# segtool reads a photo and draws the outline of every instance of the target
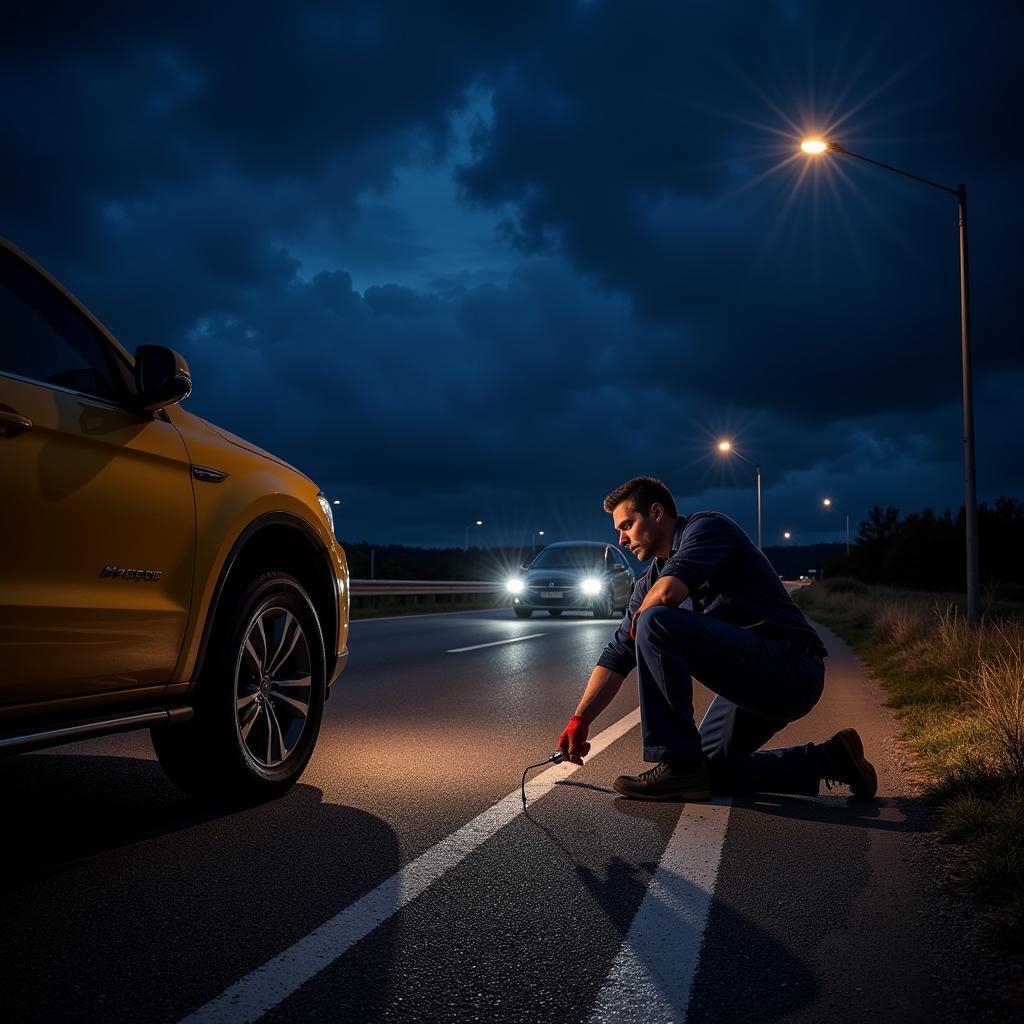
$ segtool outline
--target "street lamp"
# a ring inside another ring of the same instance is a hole
[[[784,531],[783,535],[783,539],[788,542],[791,539],[792,535],[790,531]]]
[[[801,150],[812,155],[831,153],[844,154],[956,196],[958,205],[959,250],[960,278],[959,286],[960,302],[965,500],[967,616],[970,625],[976,625],[979,618],[979,570],[973,403],[969,336],[969,287],[967,233],[967,193],[965,184],[961,183],[954,189],[850,151],[836,142],[819,138],[803,140]]]
[[[732,454],[754,467],[756,476],[757,500],[757,526],[758,538],[757,545],[759,549],[763,549],[762,489],[760,466],[745,456],[735,448],[731,441],[724,439],[718,443],[718,450],[724,454]]]
[[[470,525],[465,526],[465,551],[469,551],[469,537]],[[480,520],[475,520],[474,525],[477,527],[482,527],[484,523]]]
[[[837,511],[841,512],[845,519],[846,554],[849,558],[850,550],[849,515],[847,512],[834,505],[831,498],[825,497],[822,503],[824,507],[835,507]]]

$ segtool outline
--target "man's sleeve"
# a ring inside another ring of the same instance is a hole
[[[650,586],[649,572],[638,581],[633,591],[626,614],[618,626],[613,638],[606,646],[597,661],[597,665],[625,676],[636,666],[636,654],[634,641],[629,637],[633,615],[639,607]]]
[[[678,578],[686,585],[692,595],[736,549],[740,540],[735,526],[727,519],[713,515],[706,515],[691,520],[684,529],[679,547],[668,559],[660,575]]]

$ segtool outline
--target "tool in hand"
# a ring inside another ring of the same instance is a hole
[[[525,786],[526,776],[529,771],[535,768],[540,767],[549,763],[558,764],[566,760],[566,755],[560,749],[553,753],[545,760],[529,766],[523,772],[521,789],[523,806],[526,806]]]

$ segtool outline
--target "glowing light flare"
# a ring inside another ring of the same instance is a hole
[[[717,446],[719,451],[725,453],[732,451],[732,443],[727,440],[721,440]]]
[[[602,589],[602,584],[600,580],[593,578],[585,578],[582,583],[582,589],[584,594],[588,596],[594,596],[600,593]]]
[[[523,580],[516,578],[511,578],[506,583],[506,589],[513,594],[518,594],[522,592],[524,588]]]
[[[813,155],[817,155],[826,152],[829,148],[829,144],[820,138],[810,138],[804,140],[801,144],[801,150],[805,153]]]
[[[822,503],[824,507],[829,507],[832,505],[832,501],[829,497],[824,498]]]

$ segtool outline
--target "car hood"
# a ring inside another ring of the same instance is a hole
[[[599,569],[592,570],[558,569],[533,569],[523,573],[522,577],[525,583],[532,586],[545,586],[549,583],[565,586],[577,585],[584,579],[589,577],[604,578],[607,574],[605,570]]]
[[[307,476],[288,462],[217,425],[207,420],[197,417],[208,427],[228,442],[244,450],[267,459],[292,471],[308,480]]]

